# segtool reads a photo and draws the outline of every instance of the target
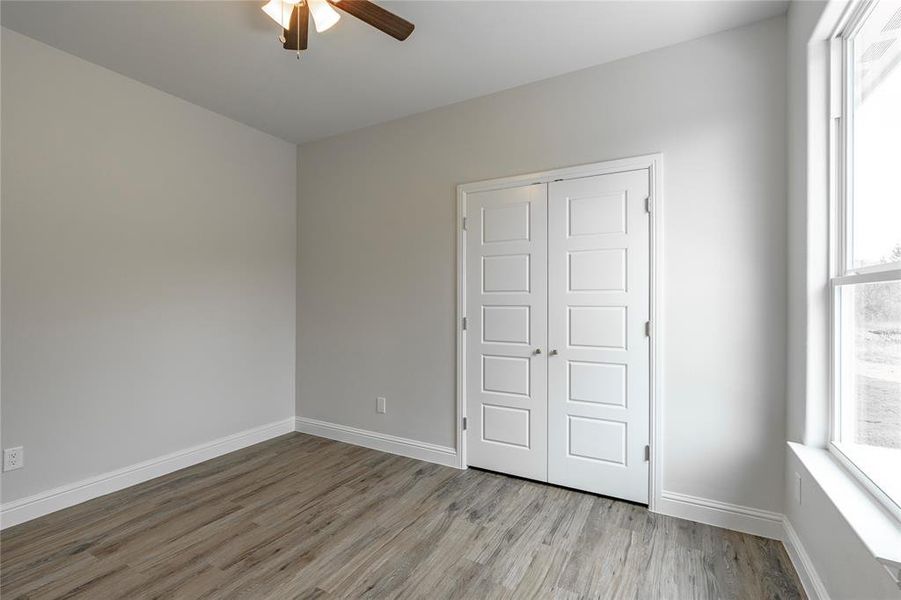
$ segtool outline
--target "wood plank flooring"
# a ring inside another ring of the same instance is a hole
[[[301,434],[290,434],[9,529],[0,536],[0,594],[4,600],[50,598],[210,598],[297,599],[370,598],[642,598],[718,598],[781,599],[804,597],[783,546],[777,542],[650,513],[644,507],[476,470],[461,471]]]

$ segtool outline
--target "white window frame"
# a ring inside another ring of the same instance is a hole
[[[851,137],[853,118],[853,101],[851,83],[853,63],[853,39],[879,0],[867,0],[851,5],[833,34],[830,44],[830,82],[829,165],[830,173],[829,272],[830,410],[828,449],[886,509],[901,522],[901,498],[891,498],[863,471],[855,463],[836,441],[839,436],[841,413],[840,399],[843,386],[841,367],[842,350],[840,335],[842,313],[840,304],[841,288],[866,283],[901,281],[901,262],[854,268],[850,256],[852,229],[848,211],[852,186],[850,165],[852,158]]]

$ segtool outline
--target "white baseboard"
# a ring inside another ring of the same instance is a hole
[[[656,502],[655,512],[671,516],[773,539],[783,540],[783,515],[779,513],[673,492],[663,491]]]
[[[120,469],[3,504],[0,508],[0,529],[10,527],[30,520],[125,488],[267,440],[294,431],[294,417],[286,419],[247,430]]]
[[[830,600],[829,595],[812,562],[803,544],[787,517],[779,513],[672,492],[663,491],[656,504],[656,512],[693,521],[782,541],[807,595],[810,600]]]
[[[783,543],[805,591],[810,600],[831,600],[828,593],[796,531],[787,517],[783,517],[784,536]]]
[[[394,454],[447,466],[459,468],[458,454],[454,448],[427,443],[414,440],[303,417],[296,417],[295,431],[300,432]]]

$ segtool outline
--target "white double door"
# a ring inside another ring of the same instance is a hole
[[[645,208],[649,190],[649,173],[646,169],[466,194],[466,367],[467,461],[469,465],[644,503],[648,503],[648,464],[645,453],[649,438],[649,339],[645,331],[649,316],[649,216]]]

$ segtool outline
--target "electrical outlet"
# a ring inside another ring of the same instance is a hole
[[[12,448],[4,449],[3,454],[3,471],[9,471],[19,469],[24,466],[24,450],[22,446]]]
[[[795,481],[794,493],[797,504],[801,506],[802,500],[802,479],[799,473],[794,473]]]
[[[386,413],[386,397],[377,397],[377,413],[384,414]]]

